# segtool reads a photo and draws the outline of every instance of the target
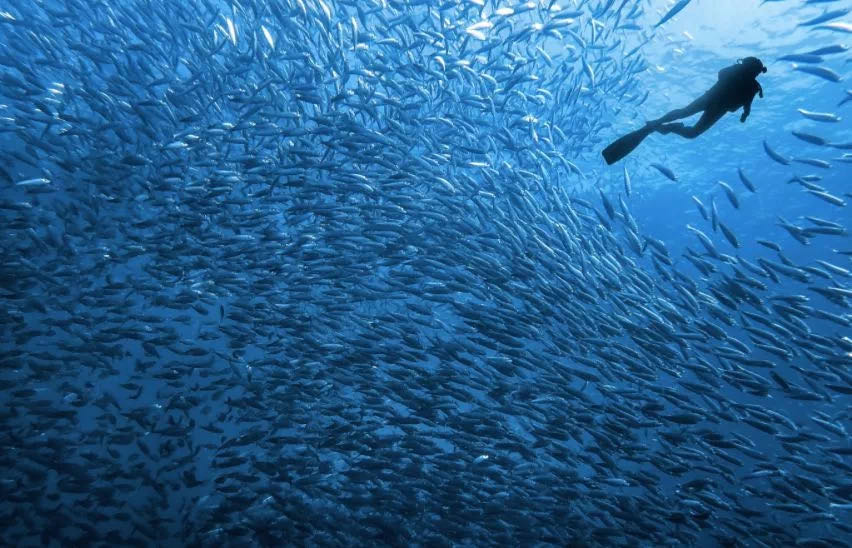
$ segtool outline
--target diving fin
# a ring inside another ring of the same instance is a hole
[[[623,136],[612,143],[603,150],[602,154],[607,164],[610,165],[622,159],[635,149],[644,139],[658,127],[650,124]]]

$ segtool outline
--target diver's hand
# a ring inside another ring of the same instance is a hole
[[[740,118],[740,122],[743,123],[746,121],[747,117],[747,115],[746,114],[742,114]]]
[[[764,97],[762,89],[759,92],[759,97],[762,99]]]

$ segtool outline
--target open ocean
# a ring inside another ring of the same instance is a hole
[[[848,0],[238,0],[5,0],[0,10],[0,547],[661,547],[840,547],[852,545],[852,133],[852,3]],[[747,120],[732,112],[695,139],[652,133],[627,158],[608,166],[600,154],[609,143],[701,95],[716,82],[718,71],[752,55],[767,67]]]

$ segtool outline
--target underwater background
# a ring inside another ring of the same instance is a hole
[[[848,546],[852,537],[852,246],[847,229],[852,221],[852,91],[849,84],[852,7],[848,1],[658,0],[286,0],[282,1],[40,0],[0,3],[0,537],[2,546]],[[610,141],[698,97],[716,81],[717,71],[749,55],[768,66],[747,122],[731,113],[695,140],[652,134],[627,159],[608,167],[599,154]]]

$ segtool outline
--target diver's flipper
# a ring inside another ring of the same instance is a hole
[[[607,164],[610,165],[618,161],[626,156],[631,152],[651,133],[655,130],[657,126],[649,124],[633,132],[627,134],[618,139],[604,149],[602,154]]]

